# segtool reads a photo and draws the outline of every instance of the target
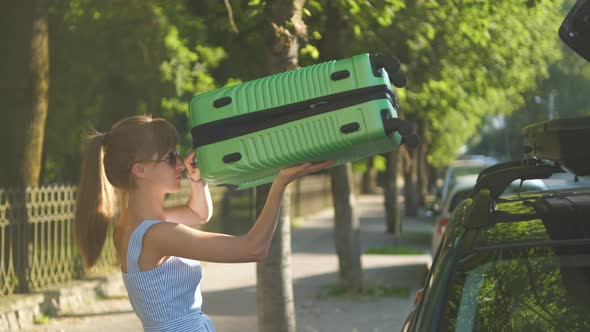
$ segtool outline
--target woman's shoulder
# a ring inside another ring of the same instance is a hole
[[[138,227],[144,228],[146,231],[146,233],[151,233],[156,232],[154,233],[167,232],[165,233],[176,231],[180,228],[187,227],[181,224],[175,222],[162,220],[143,220]]]
[[[132,223],[123,221],[114,226],[114,232],[113,236],[115,241],[115,245],[119,250],[129,246],[129,243],[135,238],[135,242],[140,241],[140,243],[144,241],[147,233],[151,233],[155,226],[159,224],[165,222],[158,220],[144,220]]]

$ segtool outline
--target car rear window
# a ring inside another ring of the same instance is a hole
[[[442,330],[467,331],[590,331],[590,241],[582,241],[583,245],[523,248],[500,248],[476,251],[470,258],[461,262],[456,269],[448,289],[448,296],[442,319]]]
[[[495,210],[501,213],[512,216],[513,220],[507,223],[501,221],[502,215],[490,216],[492,219],[492,226],[482,230],[479,234],[476,244],[477,247],[496,245],[500,245],[518,242],[526,242],[548,240],[550,238],[542,221],[535,214],[535,210],[532,205],[534,198],[539,196],[535,194],[527,194],[531,199],[516,201],[498,203]]]
[[[475,245],[479,247],[494,245],[538,241],[548,240],[550,239],[545,227],[540,219],[533,219],[535,220],[507,223],[503,223],[497,224],[483,231],[480,235]]]

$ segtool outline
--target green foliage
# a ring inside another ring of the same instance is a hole
[[[365,252],[365,254],[382,255],[421,255],[425,253],[421,250],[410,247],[397,246],[395,247],[376,247],[368,248]]]
[[[237,79],[244,81],[255,79],[264,75],[266,63],[263,52],[264,48],[262,31],[266,31],[263,24],[267,24],[263,18],[264,1],[253,1],[231,2],[233,17],[239,32],[234,32],[231,28],[226,7],[222,1],[214,0],[203,0],[201,1],[189,1],[186,6],[189,15],[195,20],[201,21],[204,26],[200,42],[219,47],[224,50],[226,55],[215,68],[212,73],[218,82],[225,82]],[[188,33],[192,29],[186,29]]]
[[[506,117],[505,122],[506,128],[495,128],[491,126],[484,126],[483,130],[469,142],[469,152],[477,154],[490,154],[502,152],[506,159],[514,159],[519,158],[523,155],[524,138],[522,134],[522,128],[532,123],[548,120],[551,106],[551,101],[553,97],[553,108],[554,118],[569,118],[590,115],[590,72],[590,67],[587,62],[572,51],[562,46],[563,57],[549,68],[549,77],[540,83],[538,87],[526,96],[526,102],[524,106]]]
[[[196,93],[260,77],[266,73],[262,31],[268,30],[268,23],[263,18],[264,1],[232,2],[233,17],[240,32],[233,31],[228,20],[226,5],[216,0],[165,2],[155,0],[122,2],[69,0],[50,2],[50,98],[43,172],[44,182],[77,181],[82,147],[80,131],[90,122],[104,132],[118,119],[134,114],[147,113],[168,118],[176,125],[183,139],[181,145],[186,149],[191,145],[187,117],[187,101]],[[430,148],[429,163],[442,166],[454,158],[459,148],[481,129],[483,118],[491,114],[509,114],[524,107],[532,94],[545,95],[553,86],[538,87],[539,80],[567,70],[573,70],[563,77],[563,84],[581,85],[588,81],[582,65],[576,70],[562,68],[558,65],[547,69],[561,54],[555,43],[561,1],[542,0],[531,2],[513,0],[497,2],[468,0],[422,1],[388,0],[310,0],[305,3],[304,19],[308,27],[308,39],[301,44],[300,64],[304,66],[318,62],[326,33],[327,13],[335,5],[344,17],[345,56],[367,52],[376,52],[395,55],[401,60],[410,82],[406,89],[397,89],[405,116],[428,129],[421,135]],[[560,88],[557,103],[564,108],[590,111],[584,107]],[[364,162],[355,163],[355,171],[364,169]],[[379,170],[383,168],[378,156],[374,166]]]
[[[560,57],[554,36],[558,26],[554,19],[558,12],[558,5],[551,1],[540,1],[532,9],[515,1],[489,2],[457,1],[459,6],[450,6],[445,2],[434,8],[424,8],[430,21],[423,26],[415,43],[410,43],[410,58],[418,59],[417,68],[409,68],[410,75],[416,70],[417,83],[409,85],[405,101],[408,111],[419,118],[424,119],[431,129],[430,135],[432,150],[428,158],[430,163],[438,166],[450,162],[456,155],[459,149],[480,127],[483,117],[489,114],[508,114],[520,108],[524,103],[523,94],[535,88],[538,81],[548,75],[548,66]],[[429,31],[436,26],[435,34]],[[419,67],[431,69],[425,71]]]
[[[535,89],[539,81],[547,77],[549,65],[561,57],[555,38],[560,18],[559,10],[561,1],[542,0],[533,2],[456,0],[434,1],[365,1],[343,0],[336,2],[346,19],[349,39],[346,55],[367,52],[376,52],[395,55],[401,60],[409,82],[406,89],[397,89],[406,116],[427,129],[422,135],[430,150],[427,161],[434,166],[445,165],[454,159],[463,145],[481,128],[483,117],[492,114],[508,114],[522,107],[525,102],[524,94]],[[309,1],[307,7],[310,12],[310,43],[319,44],[324,33],[325,19],[322,15],[328,5],[328,0]]]
[[[374,159],[373,160],[373,169],[374,167],[377,172],[385,172],[386,162],[385,158],[381,155],[375,155],[377,156],[369,157]],[[368,158],[366,159],[352,162],[352,169],[354,173],[362,173],[366,171],[368,166],[369,160],[369,158]]]
[[[227,55],[222,48],[209,46],[204,40],[207,27],[203,20],[191,15],[183,3],[163,3],[159,1],[125,2],[111,2],[80,0],[52,1],[49,12],[50,28],[50,56],[51,82],[44,157],[44,182],[77,182],[82,146],[81,131],[90,122],[101,131],[106,131],[117,121],[126,116],[137,114],[149,114],[167,117],[178,129],[182,138],[181,146],[190,147],[187,107],[187,102],[193,94],[220,86],[211,73]]]
[[[49,316],[42,314],[38,314],[34,316],[34,324],[38,325],[42,325],[47,324],[51,321],[51,318]]]

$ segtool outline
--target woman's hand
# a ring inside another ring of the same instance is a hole
[[[321,170],[335,163],[332,161],[322,161],[324,162],[312,163],[306,163],[282,169],[278,174],[276,180],[279,180],[282,184],[286,185],[298,178]]]
[[[192,182],[197,182],[202,181],[202,177],[201,176],[199,167],[193,164],[195,156],[195,151],[193,150],[188,156],[184,158],[183,162],[185,166],[187,173],[187,175]]]

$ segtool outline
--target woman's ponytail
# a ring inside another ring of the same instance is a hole
[[[106,239],[107,229],[114,216],[115,204],[114,189],[105,176],[103,161],[104,154],[103,147],[107,135],[98,133],[92,127],[90,132],[87,136],[87,141],[82,164],[81,175],[77,195],[74,226],[74,239],[87,267],[93,266],[97,262]]]
[[[153,158],[154,154],[161,158],[178,144],[178,134],[173,126],[164,119],[154,119],[150,116],[133,116],[124,119],[115,124],[107,134],[101,134],[91,127],[86,136],[87,141],[83,160],[75,213],[74,232],[74,239],[87,266],[91,267],[97,262],[106,239],[108,226],[114,217],[115,209],[115,187],[122,197],[127,195],[135,189],[130,171],[136,160],[145,160]]]

